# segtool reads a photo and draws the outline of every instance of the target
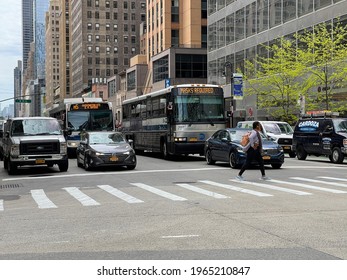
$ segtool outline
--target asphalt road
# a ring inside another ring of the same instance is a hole
[[[287,158],[282,168],[277,171],[269,167],[265,170],[272,181],[261,181],[259,169],[247,170],[244,174],[246,182],[233,182],[238,170],[232,170],[225,164],[207,165],[202,157],[190,157],[167,161],[155,156],[139,156],[136,170],[114,169],[87,171],[77,167],[75,159],[71,159],[68,172],[60,173],[57,167],[47,168],[21,169],[18,175],[8,176],[4,169],[0,167],[0,216],[1,224],[0,247],[0,259],[7,260],[51,259],[58,260],[74,259],[79,260],[234,260],[322,260],[347,259],[347,162],[336,166],[324,158],[310,158],[305,161]]]

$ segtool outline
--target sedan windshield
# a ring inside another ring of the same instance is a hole
[[[122,135],[119,133],[97,133],[93,134],[90,134],[89,139],[89,143],[92,144],[117,144],[124,143],[126,142]]]

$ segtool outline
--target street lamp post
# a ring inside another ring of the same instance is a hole
[[[326,65],[324,67],[325,83],[325,98],[326,106],[326,110],[329,110],[328,95],[328,67],[326,62]]]

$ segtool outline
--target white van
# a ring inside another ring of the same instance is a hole
[[[292,144],[293,136],[293,130],[291,126],[287,122],[277,121],[259,121],[262,127],[262,131],[265,136],[269,138],[270,137],[282,147],[285,153],[289,154],[290,157],[293,158],[297,155],[293,150]],[[241,121],[237,123],[237,128],[246,128],[253,129],[253,121]]]

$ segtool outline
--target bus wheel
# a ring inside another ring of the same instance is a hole
[[[164,159],[168,159],[169,157],[169,155],[167,149],[167,145],[166,141],[164,141],[162,142],[161,151],[162,155]]]

